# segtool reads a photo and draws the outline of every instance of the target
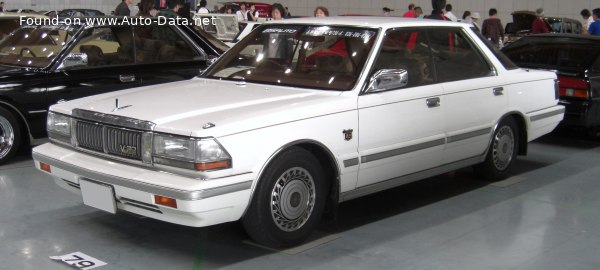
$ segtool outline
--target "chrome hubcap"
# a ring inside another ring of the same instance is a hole
[[[297,230],[307,222],[313,210],[315,202],[315,187],[313,179],[309,172],[302,168],[298,167],[294,167],[285,171],[277,180],[271,194],[271,212],[273,220],[279,229],[289,232]]]
[[[14,132],[12,126],[8,120],[4,117],[0,115],[0,158],[1,158],[5,157],[12,148],[14,141]]]
[[[512,129],[508,126],[503,126],[498,132],[494,138],[494,142],[492,150],[494,165],[499,170],[503,170],[507,168],[510,164],[512,160],[515,144],[514,135]]]

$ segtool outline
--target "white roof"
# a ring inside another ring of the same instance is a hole
[[[307,24],[330,25],[340,25],[355,26],[373,28],[388,28],[402,26],[451,26],[449,25],[458,26],[464,26],[468,24],[430,19],[405,18],[401,17],[389,17],[367,16],[332,16],[330,17],[316,17],[302,18],[288,19],[277,21],[268,21],[268,23],[297,24]]]

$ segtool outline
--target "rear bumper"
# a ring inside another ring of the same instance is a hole
[[[41,170],[40,162],[50,165],[51,172],[42,171],[53,176],[56,184],[81,196],[80,180],[88,180],[112,187],[117,209],[126,211],[168,222],[195,227],[200,227],[238,220],[245,210],[250,198],[252,179],[251,174],[246,174],[211,180],[200,180],[120,163],[89,155],[50,143],[46,143],[33,149],[33,157],[37,168]],[[154,195],[164,196],[175,199],[177,203],[177,208],[160,205],[155,202]]]
[[[529,120],[528,141],[531,141],[548,133],[555,129],[558,125],[563,119],[565,111],[565,107],[561,105],[557,105],[544,109],[526,113]]]
[[[589,128],[596,128],[600,127],[600,100],[562,100],[558,103],[562,105],[566,108],[564,121],[561,122],[561,126],[570,127]]]

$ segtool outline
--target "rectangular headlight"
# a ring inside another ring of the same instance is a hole
[[[211,138],[203,139],[174,136],[169,135],[155,134],[153,146],[153,163],[200,171],[209,171],[231,168],[231,158],[225,150],[216,140]]]
[[[53,112],[49,112],[47,119],[47,129],[49,138],[59,140],[66,143],[70,143],[71,138],[71,117],[65,115],[59,114]]]

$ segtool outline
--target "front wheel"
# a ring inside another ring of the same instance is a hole
[[[495,131],[484,162],[475,166],[474,166],[476,174],[481,178],[492,181],[497,181],[507,178],[512,170],[516,161],[518,150],[519,134],[517,125],[513,117],[508,117],[501,121]]]
[[[9,111],[4,108],[0,107],[0,164],[2,164],[9,160],[18,150],[20,143],[21,136],[19,124],[13,114]]]
[[[328,185],[319,162],[310,152],[298,147],[292,147],[276,157],[259,180],[253,199],[242,221],[247,232],[257,243],[274,248],[286,247],[296,245],[306,240],[319,223],[324,210],[325,202],[328,189]]]

